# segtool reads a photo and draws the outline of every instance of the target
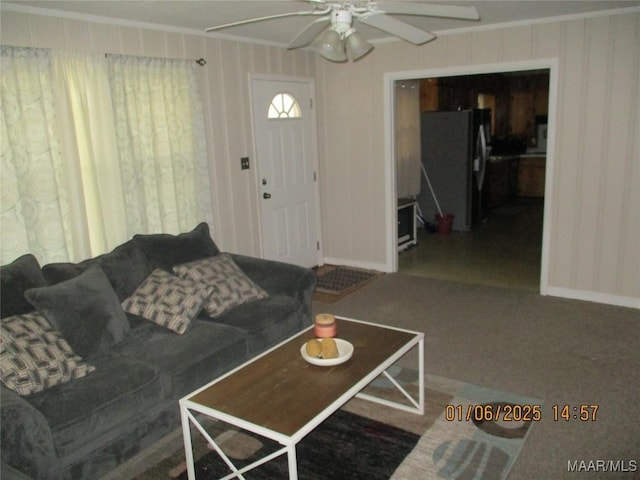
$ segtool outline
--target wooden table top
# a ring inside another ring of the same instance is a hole
[[[367,323],[362,323],[337,317],[338,337],[348,341],[354,345],[353,357],[343,364],[330,367],[312,366],[301,357],[300,347],[313,337],[313,329],[303,332],[282,345],[201,391],[187,397],[189,401],[290,437],[328,408],[388,359],[420,334]]]

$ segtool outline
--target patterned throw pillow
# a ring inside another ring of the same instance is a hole
[[[246,275],[235,263],[229,254],[222,253],[215,256],[179,265],[173,267],[174,272],[181,278],[188,278],[196,282],[202,283],[213,288],[213,292],[204,307],[207,313],[212,317],[217,317],[231,308],[246,302],[268,297],[267,293],[250,279]]]
[[[3,320],[0,327],[0,360],[1,380],[9,388],[13,389],[20,395],[29,395],[43,391],[48,388],[82,377],[95,370],[95,367],[87,363],[74,353],[67,342],[55,331],[40,312],[32,312],[26,314],[13,316]]]
[[[164,270],[156,269],[150,274],[136,290],[133,295],[123,301],[122,306],[125,311],[142,317],[179,334],[183,334],[188,328],[193,320],[202,309],[203,305],[212,292],[212,288],[199,284],[187,279],[181,279]]]

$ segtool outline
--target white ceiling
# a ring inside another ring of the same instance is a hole
[[[101,0],[74,1],[66,0],[1,0],[0,7],[6,10],[21,11],[78,18],[101,22],[140,26],[199,34],[205,34],[205,28],[251,18],[298,11],[310,11],[313,5],[305,0],[240,0],[224,1],[202,0],[137,0],[133,1]],[[470,1],[432,0],[424,3],[439,3],[459,5],[475,5],[480,14],[480,21],[471,21],[411,16],[397,16],[397,18],[425,30],[440,34],[453,30],[475,28],[489,28],[493,25],[522,22],[543,21],[556,17],[593,16],[618,9],[629,11],[640,11],[640,0],[480,0]],[[211,36],[238,39],[244,41],[284,46],[309,23],[318,17],[297,16],[259,22],[248,25],[238,26],[206,34]],[[360,24],[357,28],[368,40],[382,41],[390,37],[386,33]]]

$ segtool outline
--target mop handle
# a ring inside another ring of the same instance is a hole
[[[421,169],[426,180],[431,193],[435,203],[440,216],[443,216],[443,213],[441,209],[438,201],[435,194],[430,181],[423,163],[421,161],[420,163]]]

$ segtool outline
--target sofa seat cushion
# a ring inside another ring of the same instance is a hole
[[[246,360],[246,332],[232,326],[219,324],[197,318],[184,334],[180,335],[153,324],[148,324],[134,329],[126,340],[114,347],[116,351],[128,357],[137,359],[157,368],[161,375],[165,396],[178,399]]]
[[[254,355],[300,331],[305,322],[300,302],[293,298],[285,295],[274,295],[270,297],[235,307],[230,311],[216,318],[215,322],[235,327],[248,332],[248,346],[250,355]]]
[[[158,403],[163,401],[161,384],[157,370],[143,362],[109,352],[92,360],[96,367],[96,371],[85,377],[43,392],[30,398],[30,403],[45,415],[50,425],[59,457],[79,455],[92,443],[100,444],[112,436],[118,436],[119,432],[114,430],[114,426],[127,424],[129,420],[155,407]]]

